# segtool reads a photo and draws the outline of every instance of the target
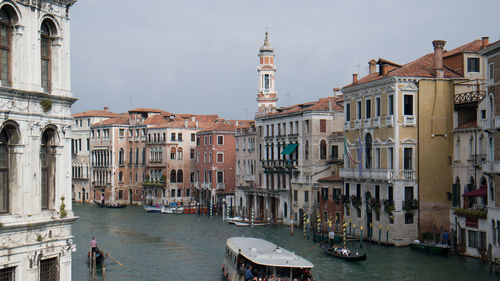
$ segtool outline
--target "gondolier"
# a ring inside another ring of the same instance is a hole
[[[333,228],[328,234],[328,238],[331,246],[335,245],[334,244],[334,242],[335,234]]]
[[[91,241],[90,242],[91,249],[92,253],[98,252],[97,251],[97,240],[96,242],[95,237],[92,237]]]

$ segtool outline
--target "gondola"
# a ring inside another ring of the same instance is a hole
[[[105,258],[106,258],[106,254],[99,249],[97,247],[96,256],[96,265],[98,266],[102,266],[102,264]],[[89,264],[90,264],[92,256],[92,252],[90,250],[88,253],[88,260]]]
[[[124,208],[128,205],[124,204],[108,204],[102,203],[98,201],[94,200],[94,202],[97,206],[101,207],[110,208]]]
[[[348,261],[363,261],[367,259],[366,254],[365,252],[363,255],[355,255],[347,256],[341,255],[336,253],[328,243],[320,243],[320,248],[327,254],[334,257],[342,259]]]

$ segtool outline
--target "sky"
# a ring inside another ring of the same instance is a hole
[[[227,119],[252,119],[257,109],[256,95],[258,87],[258,52],[263,43],[267,27],[270,44],[275,48],[277,73],[275,82],[278,94],[278,106],[286,106],[319,99],[333,94],[332,89],[350,84],[353,73],[359,73],[360,78],[368,73],[368,60],[384,58],[402,65],[433,51],[432,41],[437,39],[446,40],[445,49],[449,50],[487,35],[492,43],[500,38],[500,0],[471,1],[467,0],[452,0],[448,1],[426,0],[413,1],[399,0],[339,1],[253,0],[249,1],[227,0],[149,0],[145,1],[115,0],[79,0],[71,8],[71,35],[72,93],[79,99],[72,107],[72,113],[107,107],[114,112],[124,112],[134,108],[156,108],[175,113],[216,114]]]

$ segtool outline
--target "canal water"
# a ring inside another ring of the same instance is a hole
[[[235,236],[241,236],[262,238],[277,244],[304,257],[314,264],[313,274],[316,280],[439,280],[499,280],[487,272],[487,263],[475,259],[456,256],[438,256],[411,250],[407,247],[400,248],[379,246],[372,244],[364,243],[363,247],[367,253],[367,261],[350,263],[327,256],[310,240],[305,239],[301,231],[297,229],[294,236],[290,236],[290,229],[284,226],[238,227],[222,222],[219,216],[210,218],[206,216],[153,214],[144,212],[143,207],[129,206],[124,209],[107,209],[89,205],[73,204],[74,212],[79,218],[73,225],[74,242],[78,250],[73,255],[72,271],[73,281],[90,280],[87,262],[87,254],[90,239],[95,235],[99,246],[125,266],[121,267],[110,258],[106,259],[106,280],[115,281],[180,280],[222,281],[221,264],[224,255],[226,239]]]

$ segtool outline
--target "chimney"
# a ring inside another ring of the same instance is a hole
[[[489,44],[489,37],[483,37],[481,38],[482,40],[482,48],[484,48],[488,46]]]
[[[104,111],[107,112],[108,112],[109,108],[110,107],[104,107]]]
[[[237,119],[235,122],[236,127],[237,126],[239,126],[239,121]]]
[[[196,117],[195,116],[191,116],[191,121],[194,122],[196,121]]]
[[[433,42],[432,41],[434,49],[433,66],[434,73],[436,78],[442,78],[444,77],[443,58],[443,51],[446,41],[442,40],[435,40]]]
[[[341,95],[340,92],[340,88],[334,88],[333,91],[334,92],[333,96],[336,97],[340,96]]]
[[[188,119],[185,119],[184,122],[184,127],[187,128],[188,126]]]
[[[200,127],[199,126],[199,123],[197,119],[195,123],[196,128]]]
[[[373,58],[372,60],[370,60],[368,64],[369,64],[369,74],[377,73],[376,72],[376,62]]]
[[[353,84],[356,84],[358,79],[358,74],[353,74]]]
[[[329,112],[330,111],[332,111],[332,100],[329,100],[328,105]]]

